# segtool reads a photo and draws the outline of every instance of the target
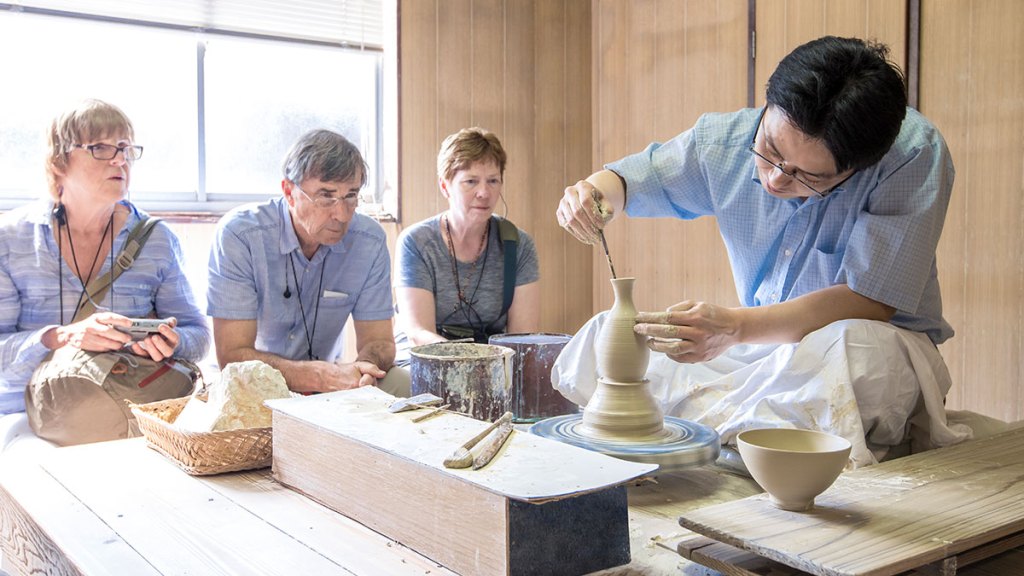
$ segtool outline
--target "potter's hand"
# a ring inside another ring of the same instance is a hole
[[[599,240],[598,233],[614,215],[614,209],[609,202],[604,201],[604,195],[592,184],[584,179],[574,185],[566,188],[556,213],[558,223],[580,241],[587,244],[596,244]]]
[[[666,312],[638,314],[634,332],[638,334],[650,337],[647,344],[651,350],[664,353],[672,360],[683,363],[694,363],[706,361],[717,357],[733,345],[738,343],[738,319],[732,309],[702,302],[696,302],[688,300],[672,306]]]

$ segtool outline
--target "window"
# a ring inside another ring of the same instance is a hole
[[[146,148],[132,175],[131,199],[148,211],[221,213],[238,204],[280,195],[281,163],[289,147],[304,131],[325,127],[343,134],[361,149],[371,170],[361,206],[379,214],[383,195],[381,146],[383,57],[379,45],[380,14],[376,14],[375,45],[353,46],[353,42],[338,39],[341,34],[360,34],[365,41],[367,26],[341,22],[356,32],[323,31],[345,11],[334,7],[327,15],[312,8],[319,0],[286,3],[252,0],[225,12],[223,28],[214,30],[205,11],[202,27],[188,20],[187,8],[201,9],[219,2],[145,3],[52,0],[31,8],[0,3],[0,50],[8,56],[0,60],[0,77],[5,78],[5,89],[0,92],[0,183],[0,211],[45,195],[45,133],[54,116],[84,98],[100,98],[121,107],[134,122],[137,142]],[[381,6],[369,0],[349,2],[364,12]],[[165,10],[168,14],[110,13],[117,10]],[[92,13],[83,13],[89,5],[100,6]],[[284,31],[289,37],[271,37]]]

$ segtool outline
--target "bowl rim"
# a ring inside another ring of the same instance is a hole
[[[852,450],[852,443],[847,439],[838,435],[823,431],[798,428],[778,427],[758,427],[743,430],[736,435],[737,447],[741,442],[761,450],[779,453],[796,454],[834,454]],[[809,451],[788,449],[772,447],[748,441],[742,437],[748,433],[766,432],[764,431],[779,432],[786,435],[791,433],[801,435],[809,434],[826,437],[830,439],[839,441],[842,446],[832,449]]]

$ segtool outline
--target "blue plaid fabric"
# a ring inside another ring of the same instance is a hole
[[[715,215],[728,252],[739,298],[744,306],[759,306],[784,301],[837,284],[845,284],[858,293],[898,309],[891,324],[926,334],[936,345],[953,336],[953,329],[943,318],[935,255],[953,185],[954,170],[948,149],[939,131],[915,110],[909,108],[897,140],[880,162],[859,172],[825,198],[783,200],[769,195],[762,187],[750,150],[760,109],[747,109],[736,112],[703,115],[693,128],[663,144],[653,143],[643,151],[607,165],[627,182],[627,214],[636,217],[674,217],[684,219]]]
[[[34,370],[50,351],[40,342],[42,334],[61,322],[60,293],[63,287],[64,322],[70,323],[82,290],[82,284],[67,265],[63,266],[63,274],[59,276],[59,253],[51,223],[52,201],[34,202],[4,215],[0,221],[0,414],[24,411],[24,388]],[[129,317],[176,317],[180,340],[176,356],[198,362],[205,356],[211,341],[210,329],[205,317],[198,308],[190,285],[183,271],[183,255],[178,239],[167,225],[161,222],[155,228],[133,265],[118,278],[98,306]],[[119,254],[127,237],[144,213],[126,201],[122,203],[132,211],[125,225],[114,240],[114,255]],[[109,269],[109,259],[105,259],[99,274],[106,274]]]

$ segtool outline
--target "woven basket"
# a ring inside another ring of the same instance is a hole
[[[157,402],[129,406],[137,419],[139,427],[149,446],[173,460],[179,467],[189,474],[198,476],[269,467],[272,460],[272,427],[251,428],[212,432],[192,432],[178,429],[169,424],[175,421],[190,397],[183,397]]]

